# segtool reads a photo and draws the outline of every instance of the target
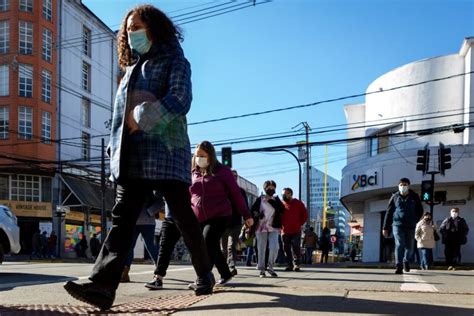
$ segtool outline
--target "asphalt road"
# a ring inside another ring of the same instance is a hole
[[[283,315],[318,314],[386,314],[469,315],[474,315],[474,270],[452,271],[433,270],[425,271],[415,270],[403,275],[395,275],[392,269],[354,268],[342,268],[318,265],[311,267],[304,267],[301,272],[284,272],[283,268],[277,269],[278,278],[259,278],[255,267],[239,267],[239,273],[228,287],[216,290],[216,293],[188,306],[177,308],[177,314],[208,315],[242,315],[242,313]],[[91,263],[41,262],[7,262],[0,266],[0,305],[20,305],[43,304],[75,306],[85,305],[73,299],[63,290],[62,285],[66,280],[77,280],[85,283],[92,267]],[[153,266],[149,264],[133,264],[131,271],[132,282],[120,286],[117,293],[116,304],[131,304],[136,301],[168,297],[182,297],[192,293],[186,286],[195,279],[194,271],[190,265],[171,265],[162,290],[150,291],[142,285],[152,277]]]

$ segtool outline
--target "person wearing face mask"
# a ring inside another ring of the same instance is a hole
[[[460,260],[461,254],[461,245],[466,244],[467,242],[467,237],[469,230],[469,228],[464,218],[459,216],[459,208],[452,208],[450,211],[450,216],[444,219],[440,227],[440,231],[442,238],[442,242],[445,246],[445,260],[449,270],[455,270],[457,263],[458,265]]]
[[[257,222],[255,231],[257,242],[258,263],[257,268],[260,272],[260,278],[266,277],[266,262],[265,258],[267,243],[268,241],[268,272],[273,278],[278,276],[274,269],[274,265],[278,254],[279,246],[278,238],[282,227],[282,220],[281,218],[284,211],[284,207],[278,196],[274,196],[276,187],[276,183],[272,180],[266,180],[263,186],[265,193],[255,201],[251,208],[252,215],[256,220]]]
[[[293,197],[293,190],[290,188],[284,188],[282,194],[283,203],[285,210],[282,216],[282,234],[283,246],[286,258],[286,262],[287,266],[285,271],[293,271],[297,272],[300,271],[301,257],[301,228],[303,224],[305,224],[308,217],[308,213],[304,204],[299,200]]]
[[[384,220],[382,233],[384,237],[388,237],[391,229],[395,240],[395,248],[396,274],[403,274],[403,271],[408,272],[410,271],[409,261],[413,254],[415,240],[414,238],[416,225],[423,213],[423,207],[419,195],[410,189],[410,181],[407,177],[399,180],[398,192],[393,193],[389,201],[386,214]]]
[[[423,270],[428,270],[431,266],[433,262],[433,249],[435,246],[436,239],[435,241],[436,227],[432,220],[432,214],[429,212],[425,212],[421,220],[417,224],[415,230],[415,238],[417,242],[417,248],[419,249],[421,258],[420,267]]]
[[[212,265],[215,265],[221,277],[216,284],[216,287],[227,285],[233,276],[220,247],[220,243],[223,233],[230,225],[233,208],[245,219],[245,224],[249,227],[253,225],[253,220],[249,211],[246,203],[235,178],[230,168],[220,163],[217,159],[215,150],[213,145],[207,141],[203,141],[197,146],[193,157],[192,166],[192,184],[190,188],[192,208],[201,226],[202,233],[206,244],[209,258]],[[194,284],[189,285],[192,289]]]
[[[113,111],[110,140],[106,151],[110,159],[111,180],[116,184],[116,203],[112,211],[112,226],[96,260],[88,283],[67,282],[64,287],[69,294],[75,298],[104,310],[109,309],[112,305],[132,242],[136,222],[146,199],[155,189],[163,194],[177,226],[191,255],[193,266],[197,275],[195,295],[211,294],[215,281],[212,273],[206,246],[196,217],[191,207],[189,189],[191,182],[191,157],[186,115],[190,109],[192,98],[190,65],[184,55],[178,40],[182,40],[181,32],[163,12],[151,5],[140,5],[129,11],[122,22],[117,40],[119,64],[124,73],[117,90]]]

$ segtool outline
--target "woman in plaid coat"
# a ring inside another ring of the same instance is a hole
[[[92,282],[84,284],[66,283],[65,288],[74,297],[104,310],[112,306],[128,252],[131,245],[135,223],[147,196],[154,190],[160,191],[164,196],[177,225],[191,254],[193,265],[198,276],[195,289],[196,295],[211,293],[215,282],[199,224],[191,208],[189,188],[191,181],[191,152],[187,129],[186,115],[190,108],[192,98],[190,65],[184,56],[178,40],[182,39],[180,32],[163,12],[150,5],[141,5],[128,12],[122,24],[118,39],[119,64],[125,72],[118,89],[114,105],[111,134],[107,152],[110,158],[111,179],[117,184],[116,204],[112,211],[113,225],[103,245],[89,278]]]

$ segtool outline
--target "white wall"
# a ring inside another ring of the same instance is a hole
[[[116,80],[118,71],[115,35],[111,30],[107,28],[95,17],[84,9],[82,5],[75,2],[63,1],[62,20],[61,65],[61,85],[66,90],[72,90],[74,95],[66,91],[61,91],[61,115],[60,119],[61,139],[80,137],[83,131],[93,135],[110,134],[104,123],[111,118],[112,105],[117,86]],[[69,140],[78,146],[61,145],[60,159],[76,159],[81,157],[80,139]],[[82,98],[75,95],[79,94],[91,100],[91,128],[81,126],[81,106]],[[82,36],[83,26],[91,30],[92,36],[91,57],[83,55],[81,41],[77,39]],[[91,92],[82,89],[81,84],[82,64],[83,60],[91,65]],[[91,138],[91,157],[100,157],[101,151],[93,149],[101,144],[101,138]],[[106,146],[108,141],[108,136],[106,136]],[[101,105],[94,104],[99,102]]]

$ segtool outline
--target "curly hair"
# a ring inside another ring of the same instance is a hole
[[[125,16],[121,24],[117,39],[117,47],[120,67],[123,69],[132,64],[136,61],[132,55],[131,49],[128,43],[127,21],[130,16],[135,13],[138,15],[147,28],[152,38],[153,44],[157,44],[166,43],[177,39],[181,41],[183,40],[182,32],[180,28],[174,25],[174,24],[168,16],[160,10],[151,5],[139,5],[128,12]]]

